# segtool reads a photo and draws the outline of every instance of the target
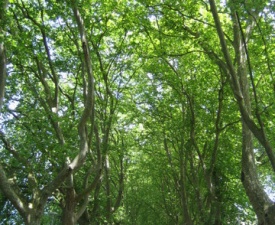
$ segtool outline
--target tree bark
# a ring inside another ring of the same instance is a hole
[[[39,225],[41,224],[42,214],[43,216],[43,211],[39,213],[37,212],[30,213],[27,217],[27,219],[25,219],[25,224],[28,225]]]
[[[105,165],[104,163],[105,174],[106,184],[105,182],[106,194],[106,219],[109,225],[110,224],[112,223],[112,200],[110,182],[111,182],[110,171],[110,166],[109,157],[107,154],[105,157]]]
[[[3,193],[9,200],[18,211],[21,216],[23,219],[26,225],[39,225],[43,214],[44,205],[40,204],[39,199],[34,199],[33,202],[27,203],[21,195],[15,191],[15,188],[13,188],[13,185],[11,185],[1,165],[0,166],[0,188]]]
[[[242,169],[241,178],[247,195],[250,201],[257,216],[259,225],[272,225],[265,219],[271,216],[267,211],[273,204],[271,200],[265,192],[259,180],[257,170],[255,163],[255,158],[253,148],[253,135],[251,131],[247,125],[244,119],[242,117]],[[246,60],[244,48],[244,44],[241,39],[239,29],[237,26],[234,26],[234,31],[235,35],[234,43],[236,52],[237,66],[237,72],[242,93],[243,97],[243,102],[246,109],[250,117],[251,115],[251,103],[249,89],[249,83],[247,77]],[[233,14],[233,21],[237,24],[236,16],[235,18]],[[272,224],[275,222],[273,220]]]
[[[193,222],[191,218],[188,206],[188,199],[186,191],[186,170],[185,168],[186,162],[184,159],[184,152],[183,145],[180,147],[182,147],[179,151],[179,161],[180,165],[179,167],[180,171],[180,175],[178,183],[179,185],[179,189],[181,201],[182,210],[183,220],[185,225],[193,225]]]
[[[246,124],[244,120],[242,120],[242,166],[241,179],[247,195],[250,201],[257,216],[259,225],[263,224],[267,225],[271,223],[266,223],[265,216],[265,208],[271,206],[272,202],[267,195],[264,190],[259,180],[254,158],[253,145],[253,137],[252,133]],[[238,72],[240,78],[240,82],[245,104],[249,114],[251,106],[249,95],[249,90],[247,78],[245,71],[245,67],[244,62],[239,65]],[[240,63],[242,60],[240,58]]]
[[[86,130],[86,126],[87,122],[91,119],[92,125],[94,124],[94,79],[90,54],[90,51],[86,35],[85,29],[84,22],[79,11],[77,7],[77,2],[74,0],[71,1],[74,16],[77,23],[83,50],[84,56],[84,61],[86,66],[87,78],[88,83],[86,88],[86,86],[83,87],[83,91],[84,103],[85,107],[79,122],[78,127],[78,131],[80,139],[80,151],[78,155],[77,155],[69,166],[73,170],[78,169],[85,161],[88,150],[88,139]],[[83,77],[84,81],[86,79]],[[87,89],[87,94],[86,92]]]
[[[91,224],[90,216],[87,210],[87,208],[85,211],[80,217],[78,221],[79,225],[84,225]]]
[[[231,9],[232,13],[234,40],[234,45],[237,63],[237,71],[233,66],[231,57],[228,50],[214,0],[209,0],[211,6],[211,10],[215,23],[215,24],[220,41],[223,54],[226,61],[227,69],[231,79],[231,87],[238,103],[241,114],[242,122],[242,166],[241,179],[248,197],[257,216],[259,225],[270,225],[274,224],[275,218],[275,206],[262,187],[258,178],[254,157],[253,146],[253,138],[252,131],[254,135],[265,148],[274,170],[273,154],[269,154],[269,149],[264,144],[269,142],[262,143],[261,138],[265,136],[262,129],[260,131],[254,122],[251,118],[251,105],[249,89],[249,85],[247,77],[246,65],[247,63],[245,55],[246,53],[244,47],[245,43],[242,41],[237,18],[234,9]]]
[[[67,180],[65,190],[65,204],[63,210],[62,220],[62,224],[67,225],[74,225],[76,224],[75,217],[75,212],[74,212],[76,204],[75,199],[76,194],[75,193],[73,179],[73,175],[70,175]]]

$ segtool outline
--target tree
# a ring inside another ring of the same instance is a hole
[[[265,149],[270,162],[274,171],[275,167],[275,155],[266,136],[264,125],[259,110],[258,95],[254,81],[252,70],[249,57],[250,57],[247,46],[248,39],[259,14],[262,7],[260,4],[256,4],[256,7],[247,8],[249,14],[253,9],[253,14],[251,16],[253,20],[248,19],[246,33],[244,33],[236,6],[230,8],[232,16],[234,37],[233,42],[235,53],[235,58],[237,62],[235,70],[225,41],[216,6],[214,1],[210,0],[211,9],[220,41],[223,54],[226,61],[226,71],[231,79],[231,86],[238,104],[242,119],[242,130],[243,135],[242,148],[242,171],[241,178],[247,194],[254,209],[257,215],[258,220],[258,224],[271,224],[275,219],[275,208],[273,202],[264,191],[259,182],[257,175],[257,171],[255,167],[255,162],[253,148],[253,134]],[[251,117],[251,105],[249,85],[247,77],[249,72],[255,106],[255,117],[260,127],[259,129],[258,126]],[[233,1],[232,4],[236,2]]]
[[[0,39],[0,103],[1,111],[0,152],[0,207],[2,220],[16,223],[35,224],[217,224],[248,222],[262,224],[272,224],[274,220],[274,201],[263,186],[267,184],[271,190],[274,183],[274,130],[272,121],[274,108],[273,61],[274,39],[272,35],[274,6],[272,1],[208,1],[151,1],[147,0],[133,1],[72,0],[63,2],[16,0],[2,3]]]

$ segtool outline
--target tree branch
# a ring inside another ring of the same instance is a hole
[[[3,169],[1,163],[0,166],[0,188],[1,190],[4,194],[11,202],[18,211],[23,218],[26,218],[27,213],[28,209],[27,203],[23,201],[19,195],[15,192],[10,183]]]
[[[266,137],[265,133],[262,126],[259,129],[258,127],[254,121],[250,116],[244,103],[242,93],[238,79],[237,73],[235,71],[227,46],[223,33],[222,28],[215,4],[215,0],[209,0],[211,8],[211,10],[215,23],[220,42],[222,48],[222,52],[224,56],[226,62],[227,68],[232,79],[232,81],[233,91],[239,107],[242,118],[246,124],[253,134],[262,145],[265,149],[268,156],[273,169],[275,172],[275,156],[273,152],[273,150],[269,142]]]
[[[86,155],[88,151],[88,143],[86,129],[86,124],[89,119],[93,115],[92,119],[92,123],[93,125],[94,115],[94,80],[91,62],[90,52],[88,42],[86,36],[84,24],[83,20],[79,11],[77,7],[77,4],[75,0],[72,0],[71,3],[72,3],[72,7],[75,19],[77,23],[80,36],[82,44],[82,47],[84,55],[84,59],[86,68],[88,84],[88,89],[87,87],[88,92],[86,97],[86,101],[84,102],[85,108],[82,115],[78,125],[78,131],[80,139],[80,151],[79,153],[72,162],[69,166],[73,170],[81,166],[83,163],[86,157]],[[84,95],[86,94],[85,92]]]

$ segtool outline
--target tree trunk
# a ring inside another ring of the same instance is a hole
[[[99,212],[100,204],[99,198],[100,190],[102,185],[100,181],[95,188],[94,196],[93,201],[94,199],[93,206],[91,213],[91,222],[92,220],[91,224],[96,225],[98,225],[99,224],[98,219],[100,216]]]
[[[25,224],[28,225],[40,225],[41,223],[41,221],[43,213],[39,213],[35,211],[33,212],[28,214],[26,218],[23,220],[25,220]]]
[[[81,216],[78,221],[79,225],[83,225],[92,224],[90,219],[89,212],[88,214],[87,208],[85,211]]]
[[[269,218],[272,218],[272,209],[270,212],[269,209],[272,205],[272,201],[268,197],[259,181],[256,167],[254,158],[253,145],[253,137],[252,133],[246,124],[244,120],[242,120],[242,168],[241,179],[245,189],[247,195],[250,201],[257,216],[259,225],[268,225],[274,224],[274,219],[272,223],[268,222]],[[244,103],[249,114],[251,110],[251,104],[249,96],[249,86],[247,78],[244,52],[240,50],[238,58],[237,56],[239,62],[238,71],[242,93],[243,93]]]
[[[76,203],[75,200],[75,192],[73,184],[73,175],[71,175],[68,179],[66,183],[67,186],[65,192],[65,205],[63,209],[62,222],[62,224],[67,225],[74,225],[76,224],[75,217],[75,211],[74,213]]]
[[[219,38],[223,54],[226,61],[227,69],[226,73],[228,73],[231,79],[231,87],[239,106],[242,118],[242,166],[241,179],[248,197],[257,216],[259,225],[270,225],[274,224],[275,218],[275,205],[267,195],[264,190],[259,181],[256,167],[254,159],[253,144],[253,137],[251,131],[252,131],[250,122],[251,110],[251,104],[249,96],[249,87],[246,68],[247,61],[245,49],[245,43],[241,36],[240,24],[236,16],[235,10],[231,7],[232,14],[234,37],[234,46],[237,63],[237,72],[236,72],[231,59],[224,36],[214,0],[209,0],[213,17]]]
[[[108,155],[106,155],[105,168],[105,174],[106,182],[105,186],[106,190],[106,198],[107,196],[106,205],[106,219],[109,225],[110,224],[112,223],[112,207],[111,196],[110,183],[111,179],[110,174],[110,166],[109,159]]]
[[[182,210],[183,220],[185,225],[193,225],[192,219],[191,219],[188,207],[188,201],[186,191],[186,181],[185,166],[183,149],[180,149],[180,173],[179,184],[179,188],[181,200]]]

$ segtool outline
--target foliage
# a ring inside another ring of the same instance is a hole
[[[7,73],[4,104],[1,111],[0,170],[4,172],[8,184],[23,205],[22,210],[0,186],[0,220],[5,224],[20,223],[33,224],[25,218],[36,215],[41,224],[217,224],[256,223],[256,210],[242,181],[243,168],[244,120],[228,64],[210,5],[203,1],[151,1],[147,0],[133,1],[104,1],[100,0],[66,1],[21,1],[13,0],[7,5],[4,25],[0,32],[4,34],[4,43],[7,61]],[[229,55],[233,60],[234,71],[239,72],[238,60],[241,53],[236,47],[236,28],[241,35],[240,39],[246,48],[244,65],[249,82],[248,94],[251,101],[251,113],[250,118],[265,136],[274,150],[274,64],[272,59],[274,55],[274,1],[241,2],[233,1],[216,1],[218,13]],[[261,184],[265,186],[266,194],[274,193],[274,173],[265,146],[255,135],[253,142],[254,165]],[[34,206],[41,207],[41,215],[35,214]],[[78,163],[70,172],[65,172],[74,162]],[[231,21],[236,13],[239,26]],[[47,200],[42,204],[43,195]],[[66,219],[71,214],[71,221]]]

